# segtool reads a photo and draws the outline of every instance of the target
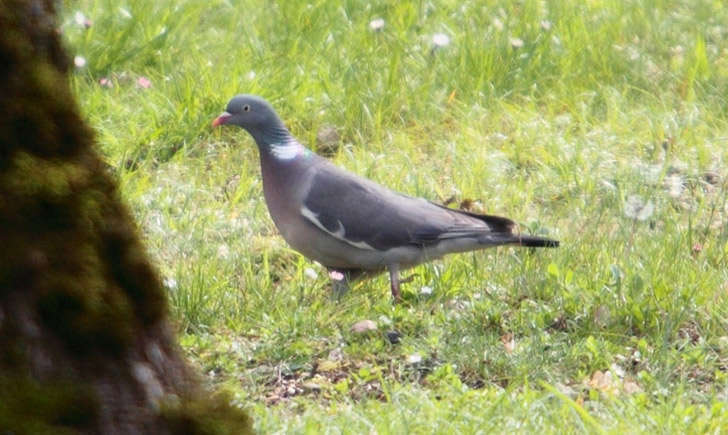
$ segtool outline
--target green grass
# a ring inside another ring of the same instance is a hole
[[[72,52],[87,59],[72,81],[82,109],[98,134],[100,149],[116,176],[168,287],[170,303],[184,349],[213,385],[231,390],[241,405],[250,409],[261,432],[356,433],[538,432],[722,432],[728,425],[728,55],[728,8],[721,1],[573,1],[311,2],[271,4],[263,1],[92,1],[65,2],[63,30]],[[560,249],[531,252],[508,248],[459,255],[414,269],[400,306],[391,305],[386,275],[359,284],[338,303],[331,298],[325,270],[291,251],[277,233],[263,202],[257,152],[252,140],[241,130],[209,128],[232,94],[257,93],[272,102],[296,136],[315,149],[318,130],[334,125],[341,137],[335,163],[403,192],[436,200],[473,201],[478,209],[515,218],[523,229],[561,239]],[[351,325],[365,318],[377,322],[379,329],[362,336],[350,332]],[[431,41],[434,33],[447,33],[451,44],[436,49]],[[88,29],[74,23],[74,12],[81,11],[93,22]],[[639,220],[631,208],[634,201],[649,204]],[[380,32],[368,27],[375,17],[386,20]],[[392,330],[402,334],[398,344],[387,339]],[[148,89],[136,85],[141,76],[152,81]]]

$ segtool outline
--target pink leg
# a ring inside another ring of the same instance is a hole
[[[401,301],[400,285],[399,274],[399,265],[395,264],[388,266],[390,279],[391,291],[394,303]]]

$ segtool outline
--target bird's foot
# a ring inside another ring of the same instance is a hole
[[[398,285],[395,286],[394,283],[391,287],[391,291],[393,299],[393,304],[396,304],[402,301],[401,293]]]
[[[390,278],[391,292],[393,299],[394,304],[401,302],[400,282],[399,275],[399,265],[395,264],[388,266]]]
[[[336,270],[329,270],[329,276],[331,279],[333,290],[333,295],[335,299],[339,300],[344,294],[348,292],[349,288],[349,281],[344,273]]]

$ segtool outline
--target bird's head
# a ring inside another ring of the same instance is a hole
[[[235,125],[243,128],[251,134],[259,145],[268,145],[278,142],[282,138],[288,137],[288,131],[285,127],[275,111],[267,101],[257,96],[244,94],[240,94],[232,98],[228,103],[225,111],[212,121],[212,127],[228,124]]]

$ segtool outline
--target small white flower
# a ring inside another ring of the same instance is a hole
[[[497,17],[492,20],[492,25],[499,31],[503,30],[504,26],[503,22],[498,18]]]
[[[541,28],[546,31],[550,30],[552,25],[552,23],[548,20],[542,20],[540,23]]]
[[[74,22],[79,26],[88,28],[91,24],[91,22],[81,11],[77,11],[74,15]]]
[[[508,40],[513,48],[520,48],[524,46],[524,42],[522,39],[515,37],[513,37]]]
[[[251,81],[256,78],[256,72],[252,70],[247,73],[246,78],[250,81]]]
[[[420,290],[420,294],[427,296],[432,294],[433,292],[433,291],[432,287],[427,286],[423,286]]]
[[[334,280],[337,281],[342,281],[344,278],[344,274],[338,271],[333,270],[329,273],[329,277]]]
[[[378,31],[382,29],[384,27],[385,23],[384,19],[380,18],[375,18],[377,19],[372,20],[369,24],[370,29],[374,31]]]
[[[137,87],[144,89],[146,89],[150,88],[152,84],[151,80],[146,77],[142,76],[137,79]]]
[[[450,43],[450,37],[447,35],[443,33],[437,33],[432,36],[432,43],[437,47],[445,47],[449,45]]]
[[[409,355],[407,358],[407,363],[410,364],[416,364],[422,361],[422,357],[417,353],[416,353]]]
[[[640,195],[632,195],[627,198],[624,207],[624,212],[627,217],[641,221],[647,220],[654,212],[654,205],[652,201],[645,201]]]
[[[164,284],[168,289],[172,289],[173,290],[177,288],[178,284],[175,278],[170,277],[165,279],[164,280]]]
[[[132,18],[132,15],[128,9],[121,7],[119,9],[120,15],[124,18],[128,19]]]
[[[219,258],[225,259],[229,258],[230,252],[229,248],[227,244],[222,244],[218,247],[217,252],[217,254]]]
[[[86,60],[84,57],[80,56],[75,56],[74,59],[74,64],[77,68],[81,68],[85,66],[86,64]]]
[[[314,280],[318,277],[318,273],[312,268],[308,267],[304,269],[304,275],[308,278]]]

